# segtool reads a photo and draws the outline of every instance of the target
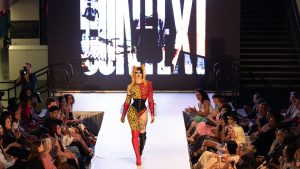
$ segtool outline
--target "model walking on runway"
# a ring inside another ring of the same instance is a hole
[[[141,155],[142,155],[146,140],[146,128],[148,117],[147,109],[145,103],[148,98],[149,107],[151,114],[151,123],[153,123],[155,119],[154,114],[154,106],[153,93],[152,82],[145,79],[146,75],[144,66],[143,65],[140,67],[135,67],[134,65],[131,75],[132,82],[128,85],[127,90],[127,94],[126,99],[124,104],[121,118],[121,122],[124,123],[126,114],[127,112],[127,118],[131,129],[132,135],[132,143],[136,157],[136,165],[139,166],[141,165]],[[133,98],[133,102],[130,106],[131,100]]]

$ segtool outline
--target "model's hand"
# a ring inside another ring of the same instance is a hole
[[[155,117],[153,116],[151,116],[151,122],[152,124],[155,120]]]
[[[121,119],[120,119],[123,124],[125,121],[125,116],[121,116]]]

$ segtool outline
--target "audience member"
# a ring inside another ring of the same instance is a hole
[[[247,105],[244,106],[244,109],[248,116],[246,117],[249,119],[254,119],[256,117],[257,111],[258,106],[262,100],[260,99],[261,97],[261,95],[257,92],[253,94],[253,100],[252,98],[253,104],[252,108],[251,108]]]
[[[31,72],[32,65],[29,63],[25,63],[23,67],[20,71],[19,75],[15,83],[17,85],[21,85],[20,100],[21,102],[25,100],[27,96],[26,91],[27,89],[31,91],[31,93],[35,94],[37,91],[38,80],[36,75],[35,74]]]
[[[250,126],[249,128],[248,135],[250,135],[254,132],[260,129],[263,125],[267,124],[268,120],[266,114],[267,116],[267,113],[270,107],[265,101],[264,103],[260,103],[258,107],[257,112],[258,112],[255,118],[256,119],[251,121],[249,126]]]
[[[204,152],[199,159],[199,160],[194,166],[193,164],[193,169],[199,169],[218,168],[231,169],[235,168],[236,163],[238,162],[240,157],[239,156],[237,153],[237,148],[238,146],[236,142],[234,141],[227,141],[224,147],[223,148],[218,150],[219,153],[215,153],[207,151]]]
[[[195,107],[193,108],[189,108],[190,111],[196,115],[194,116],[193,116],[191,120],[192,122],[188,130],[187,129],[187,134],[191,133],[194,128],[201,122],[207,122],[207,118],[205,118],[213,112],[213,109],[208,96],[206,92],[205,91],[201,89],[197,89],[196,94],[196,96],[199,101],[198,107],[199,109],[198,111]]]
[[[268,123],[269,129],[266,131],[262,131],[254,138],[252,143],[256,148],[256,155],[260,155],[265,156],[269,151],[272,143],[276,137],[275,132],[278,126],[282,120],[282,116],[279,113],[272,110],[271,109],[268,113]]]
[[[28,158],[28,163],[27,161],[28,169],[45,169],[45,168],[42,161],[42,154],[44,151],[44,147],[41,141],[37,140],[38,141],[34,141],[31,146],[31,152]]]

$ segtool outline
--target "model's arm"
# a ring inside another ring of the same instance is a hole
[[[127,93],[125,103],[124,101],[123,108],[122,117],[125,117],[128,109],[131,102],[131,85],[128,85],[127,89]]]
[[[151,114],[151,116],[154,116],[154,106],[153,91],[152,82],[149,81],[147,85],[148,85],[148,91],[149,89],[148,96],[148,101],[149,107]]]

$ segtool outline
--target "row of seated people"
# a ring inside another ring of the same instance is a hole
[[[205,169],[220,168],[224,169],[239,168],[246,169],[263,168],[278,169],[296,168],[300,168],[300,145],[299,132],[295,132],[295,128],[299,127],[300,98],[294,91],[291,100],[294,101],[288,110],[293,110],[293,112],[289,112],[287,116],[283,118],[282,114],[272,110],[264,98],[254,100],[257,102],[254,114],[249,113],[249,116],[243,117],[232,111],[232,108],[224,98],[218,94],[212,96],[215,107],[214,109],[206,92],[201,89],[196,89],[196,97],[198,101],[198,108],[192,107],[186,108],[183,112],[184,119],[187,131],[187,140],[189,144],[189,148],[191,160],[191,167],[194,169]]]
[[[56,98],[48,98],[46,101],[46,113],[37,114],[36,111],[33,98],[29,96],[24,102],[17,103],[14,101],[10,100],[8,110],[1,113],[0,120],[0,168],[8,169],[17,169],[21,168],[32,169],[37,169],[74,168],[83,169],[87,168],[93,155],[93,149],[96,142],[96,138],[80,120],[75,119],[72,112],[72,108],[74,103],[74,98],[70,93]]]

